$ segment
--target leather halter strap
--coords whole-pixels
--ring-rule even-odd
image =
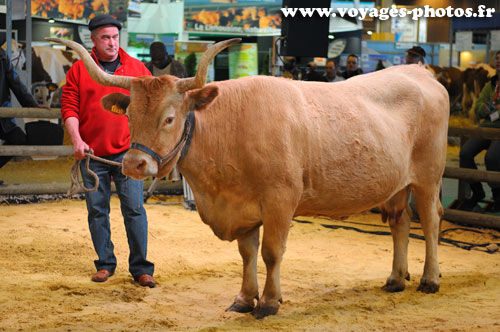
[[[191,139],[194,129],[194,112],[190,112],[187,118],[184,126],[184,130],[181,137],[179,141],[171,152],[166,155],[167,156],[162,157],[152,150],[146,146],[142,144],[134,142],[130,143],[130,149],[134,149],[139,150],[151,156],[154,160],[158,162],[160,168],[165,164],[171,161],[179,152],[182,148],[181,158],[177,161],[180,162],[187,152]]]

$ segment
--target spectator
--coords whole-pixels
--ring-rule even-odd
[[[314,62],[310,62],[307,66],[306,82],[307,81],[316,81],[325,82],[325,79],[323,75],[316,71],[316,65]]]
[[[358,75],[363,74],[363,70],[359,67],[359,59],[357,55],[351,54],[350,54],[347,59],[346,64],[346,71],[342,73],[342,75],[341,76],[345,79]]]
[[[425,60],[426,54],[425,50],[421,47],[419,46],[415,46],[407,50],[406,59],[406,64],[416,64],[420,63],[425,64]]]
[[[167,74],[175,76],[181,78],[187,77],[186,71],[183,65],[179,62],[173,59],[168,53],[165,46],[162,42],[153,42],[150,46],[150,51],[151,61],[146,64],[147,69],[155,76],[159,76]]]
[[[337,76],[337,71],[335,63],[333,60],[329,60],[331,61],[328,61],[326,67],[326,71],[324,77],[327,82],[337,82],[345,80],[344,78],[338,75]]]
[[[150,54],[152,61],[148,62],[146,66],[154,76],[159,76],[167,74],[175,76],[182,78],[187,77],[187,72],[184,66],[179,62],[171,58],[168,53],[164,44],[160,42],[153,42],[150,46]],[[172,171],[167,177],[169,180],[176,181],[180,180],[177,164]],[[158,182],[156,179],[150,187],[148,191],[146,197],[146,201],[153,192]]]
[[[154,265],[146,259],[147,253],[148,227],[146,212],[143,206],[143,182],[124,176],[120,167],[96,160],[90,160],[90,168],[99,177],[99,186],[95,192],[86,192],[86,199],[88,214],[88,222],[93,243],[98,259],[94,261],[97,272],[92,275],[92,282],[104,282],[115,273],[117,262],[111,237],[109,211],[110,213],[111,181],[114,181],[121,206],[130,251],[129,258],[129,270],[134,279],[142,286],[154,287],[156,283],[153,277]],[[130,135],[127,118],[117,116],[103,109],[101,105],[101,98],[110,93],[126,91],[119,88],[102,86],[92,80],[80,59],[70,69],[67,74],[67,82],[63,89],[62,105],[61,109],[63,120],[73,143],[75,159],[81,160],[90,148],[94,150],[95,155],[114,162],[121,162],[130,145]],[[122,25],[109,15],[98,15],[89,22],[89,28],[94,46],[92,53],[93,60],[106,72],[114,75],[135,76],[152,75],[140,61],[129,56],[119,45],[119,31]],[[81,162],[81,171],[84,184],[88,188],[95,186],[95,181]]]
[[[21,80],[12,65],[4,50],[0,48],[0,103],[1,107],[11,107],[11,98],[10,91],[12,91],[21,105],[24,107],[32,107],[49,108],[42,105],[38,105],[35,100]],[[0,118],[0,139],[5,141],[4,145],[26,145],[26,136],[22,129],[16,125],[13,118]],[[0,169],[13,157],[11,156],[0,156]],[[0,186],[4,183],[1,179],[0,181]]]
[[[476,102],[474,110],[478,119],[481,119],[479,126],[483,127],[500,128],[500,118],[499,114],[500,110],[500,81],[499,77],[500,73],[500,50],[496,54],[496,74],[482,89],[479,97]],[[487,150],[485,157],[485,165],[487,170],[500,172],[500,141],[493,141],[485,139],[471,138],[461,147],[459,160],[461,168],[466,168],[477,169],[474,157],[482,151]],[[465,200],[458,208],[465,211],[478,210],[477,203],[485,197],[485,192],[480,182],[471,182],[470,185],[472,192],[471,198]],[[500,212],[500,184],[489,183],[493,196],[494,204],[486,209],[492,212]]]

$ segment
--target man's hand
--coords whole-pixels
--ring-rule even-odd
[[[86,152],[90,149],[88,145],[82,140],[77,141],[79,142],[73,142],[74,154],[75,159],[77,160],[81,160],[85,158],[85,152]]]

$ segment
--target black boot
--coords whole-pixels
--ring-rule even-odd
[[[459,210],[466,211],[471,211],[478,210],[479,208],[478,203],[485,198],[485,193],[481,183],[472,183],[470,185],[472,192],[472,197],[468,199],[465,199],[458,207]]]
[[[488,204],[485,209],[485,212],[491,212],[495,213],[496,212],[500,212],[500,188],[493,188],[492,190],[493,198],[494,202],[492,204]]]

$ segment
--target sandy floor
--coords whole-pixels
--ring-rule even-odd
[[[155,276],[159,284],[156,289],[143,288],[134,283],[128,272],[128,250],[117,198],[112,199],[112,231],[118,262],[116,274],[104,284],[90,282],[95,256],[88,231],[84,201],[72,200],[33,204],[0,206],[0,252],[4,253],[0,265],[0,331],[253,331],[257,330],[292,331],[500,331],[500,253],[488,254],[482,249],[465,250],[443,243],[439,248],[439,260],[442,273],[440,293],[429,295],[416,292],[424,261],[424,241],[416,239],[410,239],[409,264],[411,279],[404,292],[393,294],[383,292],[380,288],[390,273],[392,257],[392,241],[390,236],[365,234],[350,230],[324,228],[321,224],[342,225],[367,230],[389,231],[378,215],[368,214],[340,222],[323,219],[299,218],[314,221],[309,224],[293,222],[281,272],[281,283],[284,302],[277,315],[257,321],[251,315],[225,312],[239,290],[241,281],[241,263],[236,244],[219,241],[207,226],[202,223],[197,212],[189,211],[180,205],[164,205],[166,199],[159,197],[147,204],[150,226],[149,258],[156,264]],[[483,234],[460,230],[446,233],[446,237],[476,243],[499,242],[500,232],[482,230]],[[265,274],[263,261],[259,259],[259,283],[262,287]],[[421,234],[418,223],[412,223],[412,233]],[[458,226],[446,223],[444,228],[454,228]]]

